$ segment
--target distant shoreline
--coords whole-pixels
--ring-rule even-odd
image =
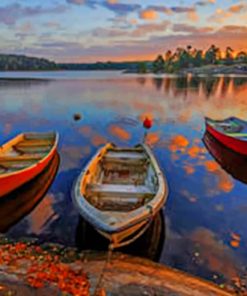
[[[189,74],[192,75],[247,75],[247,53],[240,52],[238,57],[234,58],[231,52],[228,53],[228,58],[219,58],[216,53],[218,49],[212,45],[210,49],[203,55],[202,51],[198,51],[190,49],[179,49],[174,53],[168,51],[165,55],[165,60],[161,54],[153,61],[112,62],[78,63],[58,63],[46,59],[40,58],[17,55],[0,54],[0,72],[4,73],[9,72],[54,72],[59,71],[63,72],[72,71],[121,71],[125,74],[135,74],[172,75],[185,76]]]

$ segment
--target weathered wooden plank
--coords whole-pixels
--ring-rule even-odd
[[[140,197],[151,196],[154,194],[151,190],[151,189],[146,186],[141,185],[135,186],[136,185],[116,184],[89,184],[87,188],[87,191],[93,194],[103,196],[109,196],[124,197],[122,196],[129,197]]]
[[[118,152],[113,151],[109,152],[103,157],[109,160],[110,159],[122,159],[133,160],[144,160],[146,159],[146,155],[144,153],[134,152]]]
[[[39,160],[44,156],[38,155],[39,156],[35,155],[26,154],[28,155],[23,154],[25,155],[18,155],[14,156],[10,155],[6,156],[0,156],[0,162],[16,162],[35,161]]]
[[[26,140],[21,142],[16,145],[17,147],[36,146],[50,146],[52,145],[52,141],[48,140]]]
[[[28,140],[37,139],[41,139],[54,140],[54,135],[56,134],[52,133],[26,133],[24,136],[25,139]]]
[[[120,152],[142,152],[144,151],[142,147],[128,147],[124,148],[120,147],[113,147],[115,148],[111,148],[107,151]]]
[[[51,150],[52,146],[48,147],[49,146],[42,147],[38,146],[40,147],[22,147],[14,146],[13,148],[17,151],[24,153],[33,153],[31,154],[38,153],[42,153],[49,152]]]

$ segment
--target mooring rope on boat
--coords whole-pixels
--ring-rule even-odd
[[[107,257],[105,261],[101,272],[97,282],[95,288],[93,295],[94,296],[101,296],[103,295],[99,294],[98,293],[102,287],[103,280],[104,274],[107,268],[108,263],[109,263],[114,249],[122,247],[127,245],[131,243],[137,239],[142,235],[143,235],[146,230],[148,229],[151,224],[154,216],[153,207],[149,205],[146,207],[149,209],[150,213],[147,223],[140,232],[138,232],[135,236],[128,240],[118,244],[110,243],[108,247]]]
[[[95,288],[93,295],[94,296],[104,296],[100,294],[98,294],[100,290],[101,288],[102,290],[103,279],[105,272],[107,268],[107,266],[110,261],[112,253],[113,253],[113,249],[112,244],[109,244],[108,248],[107,257],[105,261],[101,272],[97,282]]]

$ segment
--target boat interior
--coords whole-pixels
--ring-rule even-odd
[[[55,140],[55,133],[26,133],[28,134],[23,134],[17,137],[0,147],[0,175],[10,173],[24,169],[36,163],[46,156],[50,151],[54,144]]]
[[[95,163],[91,165],[86,173],[89,178],[84,179],[86,183],[84,187],[85,188],[84,195],[87,200],[95,207],[103,211],[114,211],[125,212],[134,210],[146,204],[154,197],[157,190],[158,180],[153,167],[147,154],[141,146],[137,148],[112,148],[107,150],[103,155],[99,155],[98,159]]]
[[[219,131],[226,133],[246,133],[247,131],[247,126],[245,122],[234,117],[230,117],[230,118],[223,120],[211,121],[210,119],[209,123],[213,124]]]

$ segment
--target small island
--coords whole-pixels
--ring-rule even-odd
[[[247,74],[247,53],[243,51],[235,52],[231,47],[227,47],[224,51],[212,44],[207,51],[199,50],[189,45],[185,48],[177,48],[174,53],[170,50],[168,50],[163,57],[163,55],[158,55],[154,62],[150,63],[146,62],[139,63],[137,71],[139,73],[155,73],[160,74],[164,73],[185,74],[203,75],[222,74]]]

